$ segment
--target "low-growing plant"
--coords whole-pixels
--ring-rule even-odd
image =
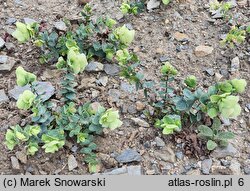
[[[84,53],[81,53],[76,41],[69,39],[65,41],[65,47],[58,52],[59,56],[56,65],[58,69],[64,71],[64,75],[61,83],[59,92],[62,98],[60,104],[56,103],[49,99],[49,96],[46,97],[46,91],[41,91],[35,75],[24,70],[21,66],[16,69],[17,84],[20,86],[29,86],[31,90],[26,90],[18,97],[17,106],[20,109],[32,112],[32,119],[28,126],[23,128],[17,125],[7,130],[5,143],[10,150],[13,150],[16,145],[26,145],[28,154],[34,155],[38,150],[41,145],[47,154],[56,152],[64,146],[69,137],[74,139],[81,147],[80,153],[85,155],[84,159],[89,165],[89,169],[95,169],[95,165],[98,163],[95,153],[97,146],[94,142],[94,136],[102,133],[104,128],[109,128],[113,130],[121,126],[122,122],[120,121],[118,111],[112,109],[106,109],[100,105],[95,107],[90,103],[79,104],[77,101],[77,93],[76,89],[77,85],[76,79],[76,75],[83,72],[88,63],[87,59]],[[117,33],[117,38],[121,39],[121,43],[125,45],[131,43],[134,34],[131,33],[128,29],[120,28]],[[122,33],[124,36],[128,35],[128,39],[122,39],[123,36],[119,37]]]
[[[147,87],[147,93],[155,93],[157,101],[149,102],[155,109],[154,116],[152,117],[155,122],[155,127],[163,129],[163,134],[172,134],[181,130],[181,126],[193,126],[202,123],[205,119],[209,118],[215,121],[213,128],[215,128],[215,124],[218,124],[218,117],[222,117],[226,119],[235,118],[240,114],[241,108],[238,102],[240,97],[236,95],[244,92],[247,84],[245,80],[241,79],[235,79],[217,83],[209,87],[207,91],[197,87],[197,80],[195,76],[191,75],[186,78],[183,83],[177,83],[173,86],[175,82],[175,77],[178,72],[168,61],[161,68],[162,77],[159,89],[152,81],[149,87],[148,82],[142,86]],[[210,130],[210,138],[208,144],[209,151],[213,148],[210,144],[214,142],[221,143],[226,141],[226,136],[232,133],[220,132],[217,125],[212,134]],[[203,125],[198,128],[200,132],[209,128]],[[224,144],[218,144],[221,146]]]
[[[228,45],[232,48],[236,45],[240,44],[244,42],[246,38],[246,30],[245,30],[241,28],[239,28],[235,26],[233,26],[226,36],[225,39],[224,39],[221,41],[222,45],[230,44]]]
[[[35,27],[42,30],[36,30],[31,34],[34,34],[32,38],[33,43],[39,47],[43,53],[39,59],[41,63],[55,63],[57,60],[56,67],[61,68],[70,67],[73,72],[76,73],[80,72],[86,67],[87,60],[96,59],[103,61],[113,62],[118,61],[121,71],[121,76],[128,79],[130,82],[135,83],[137,88],[142,88],[140,81],[143,75],[136,72],[136,67],[140,66],[140,62],[135,54],[128,51],[128,48],[134,39],[135,31],[129,29],[125,26],[115,27],[116,21],[108,17],[100,17],[95,20],[91,20],[92,13],[92,9],[87,3],[81,12],[82,20],[81,24],[77,27],[73,29],[69,24],[68,31],[59,34],[57,30],[52,30],[51,32],[44,30],[42,26],[34,23]],[[127,60],[123,60],[123,64],[119,60],[121,56],[118,55],[122,51],[127,51]],[[15,33],[19,31],[18,33],[22,34],[18,27],[12,36],[16,37]],[[28,38],[23,38],[22,43],[30,39]],[[29,26],[22,23],[22,26],[28,27]],[[139,2],[132,5],[139,5]],[[64,59],[66,55],[68,55],[67,59]],[[81,63],[81,66],[76,63]]]
[[[227,146],[228,144],[228,140],[234,138],[234,134],[231,132],[230,131],[226,132],[222,130],[222,126],[220,121],[218,118],[214,118],[213,121],[213,125],[210,127],[204,125],[200,125],[198,128],[199,133],[198,136],[203,139],[207,141],[207,149],[209,150],[213,150],[218,146]]]
[[[64,146],[66,141],[67,137],[75,137],[77,142],[82,146],[82,150],[80,152],[86,155],[87,162],[91,165],[96,165],[97,161],[94,152],[96,146],[93,142],[93,135],[97,134],[101,134],[104,128],[114,129],[121,126],[123,124],[119,119],[118,111],[111,109],[107,110],[99,105],[97,111],[93,109],[90,103],[88,103],[81,105],[77,105],[74,99],[65,95],[64,104],[61,106],[51,107],[50,104],[52,104],[49,100],[45,101],[41,100],[34,88],[30,88],[32,89],[24,91],[19,97],[17,103],[17,107],[21,109],[33,111],[33,115],[31,125],[27,125],[24,129],[18,125],[10,128],[6,134],[6,145],[11,151],[18,144],[26,144],[28,148],[28,154],[34,155],[37,150],[38,152],[39,145],[42,144],[42,148],[44,148],[46,153],[54,153]],[[33,83],[27,81],[24,85],[34,86]],[[17,72],[18,79],[20,79],[19,73]],[[32,74],[27,72],[28,74]]]
[[[168,115],[164,116],[161,120],[158,119],[155,123],[155,127],[160,128],[164,129],[163,130],[162,133],[168,135],[168,134],[172,134],[175,132],[173,131],[180,132],[181,130],[181,120],[179,115]]]
[[[144,10],[144,3],[142,1],[138,1],[132,2],[129,0],[124,0],[121,6],[120,5],[120,9],[123,15],[132,14],[136,15]]]
[[[39,30],[39,25],[35,22],[34,22],[30,24],[25,24],[20,22],[16,22],[16,27],[17,27],[15,31],[14,31],[12,35],[21,43],[23,43],[35,37],[37,34]]]
[[[17,85],[20,86],[25,86],[25,85],[33,82],[36,81],[36,76],[34,74],[27,72],[20,66],[16,69]]]
[[[217,11],[222,15],[224,19],[231,16],[228,15],[229,10],[233,7],[232,4],[232,2],[219,2],[218,0],[214,0],[212,1],[211,1],[209,5],[210,5],[210,11]]]
[[[106,109],[100,105],[94,107],[92,103],[77,103],[76,76],[83,72],[89,60],[95,59],[107,62],[116,62],[120,67],[120,75],[136,85],[137,89],[143,88],[145,96],[149,98],[151,93],[156,95],[156,99],[149,99],[149,103],[156,109],[152,117],[156,127],[161,129],[163,134],[169,135],[181,131],[183,127],[198,126],[208,119],[214,120],[211,127],[203,125],[198,127],[199,137],[206,140],[208,150],[212,150],[218,146],[225,146],[228,139],[234,138],[232,133],[223,130],[218,117],[229,118],[235,118],[240,115],[239,94],[244,92],[247,84],[244,79],[235,79],[217,83],[209,87],[205,90],[199,87],[195,76],[191,75],[186,77],[183,82],[177,82],[176,77],[178,73],[177,69],[168,62],[164,63],[160,70],[161,74],[160,86],[154,82],[150,81],[142,83],[143,75],[137,72],[136,68],[141,64],[138,57],[128,49],[134,39],[135,31],[130,29],[126,26],[115,27],[116,21],[107,17],[100,17],[95,20],[91,20],[92,12],[91,7],[87,4],[81,13],[82,21],[75,29],[69,23],[67,32],[59,32],[55,30],[51,32],[41,30],[42,27],[35,23],[28,25],[17,23],[17,28],[13,35],[21,44],[31,39],[34,44],[40,48],[43,54],[40,58],[41,63],[50,63],[55,64],[57,68],[63,71],[63,76],[60,85],[61,104],[55,103],[48,97],[43,97],[46,92],[39,92],[39,83],[36,76],[20,67],[16,69],[17,85],[22,86],[28,85],[30,89],[23,92],[17,102],[17,108],[32,112],[32,120],[26,127],[14,126],[7,130],[5,143],[11,151],[18,145],[26,145],[28,154],[34,155],[41,146],[48,153],[55,153],[64,146],[67,140],[71,138],[81,146],[80,153],[84,154],[84,160],[89,164],[89,168],[93,170],[97,163],[95,152],[97,146],[94,142],[94,136],[102,133],[104,128],[116,129],[122,125],[118,112],[111,108]],[[235,26],[227,36],[225,43],[238,43],[245,39],[245,35],[249,28],[243,31]],[[134,13],[138,11],[127,1],[121,9],[126,13]],[[215,6],[214,9],[222,9],[224,15],[229,7],[219,3],[219,8]],[[163,1],[167,5],[170,1]]]

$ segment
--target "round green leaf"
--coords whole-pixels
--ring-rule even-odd
[[[217,143],[213,142],[215,141],[209,140],[207,143],[207,149],[211,151],[212,150],[213,150],[218,146]]]

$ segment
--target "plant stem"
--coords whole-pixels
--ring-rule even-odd
[[[165,83],[166,86],[165,89],[165,97],[164,102],[166,103],[167,98],[168,94],[167,96],[168,90],[168,81],[169,77],[167,75]]]

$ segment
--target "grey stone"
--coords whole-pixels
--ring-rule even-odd
[[[54,25],[57,30],[62,31],[66,31],[67,29],[67,28],[66,24],[62,21],[57,21],[59,22],[54,22]]]
[[[36,91],[38,95],[40,95],[43,101],[46,101],[52,97],[55,93],[55,89],[51,83],[49,82],[41,82],[39,81],[34,83],[34,88]],[[26,90],[31,90],[31,89],[29,85],[27,85],[23,87],[16,86],[8,92],[10,96],[16,100],[18,100],[18,97]]]
[[[15,64],[16,62],[15,58],[4,55],[0,55],[0,71],[11,71],[11,70]]]
[[[89,72],[98,72],[103,71],[104,67],[104,65],[102,63],[98,62],[91,61],[86,67],[85,70]]]
[[[69,171],[71,171],[79,166],[78,165],[78,164],[74,156],[73,155],[69,155],[68,160],[68,165]]]
[[[162,167],[162,171],[165,171],[166,173],[170,171],[174,166],[172,163],[168,163]],[[153,166],[156,165],[155,163]],[[159,170],[158,169],[158,171],[159,171]]]
[[[220,69],[220,74],[226,77],[228,77],[229,73],[227,69]]]
[[[159,7],[161,2],[159,1],[161,0],[149,0],[149,2],[147,4],[147,9],[150,10],[154,9]]]
[[[76,153],[78,149],[78,146],[74,145],[71,149],[72,152]]]
[[[11,50],[15,50],[15,45],[14,44],[10,42],[6,42],[5,45],[6,49],[10,51]]]
[[[23,87],[17,86],[16,86],[12,89],[8,91],[8,93],[10,97],[16,99],[14,100],[18,100],[19,96],[26,90],[31,90],[29,86],[30,85],[27,85]]]
[[[13,156],[11,156],[10,160],[11,158],[11,161],[12,169],[16,170],[20,170],[20,165],[17,158]]]
[[[219,19],[223,18],[223,15],[221,13],[221,8],[220,8],[217,10],[212,12],[212,18],[215,19]]]
[[[15,0],[14,2],[18,5],[23,5],[23,4],[22,0]]]
[[[156,175],[159,175],[160,174],[160,170],[157,164],[154,163],[152,166],[152,168],[155,172]]]
[[[250,110],[250,103],[249,103],[245,105],[247,106],[246,107]]]
[[[119,155],[115,158],[119,163],[126,163],[133,162],[135,161],[140,162],[142,159],[141,155],[136,151],[132,149],[128,149],[124,151]]]
[[[137,112],[136,105],[129,105],[127,109],[128,111],[128,113],[132,114],[136,114]]]
[[[133,122],[141,127],[150,127],[150,125],[145,121],[141,119],[137,118],[131,118],[131,119]]]
[[[128,23],[124,25],[126,25],[126,26],[129,30],[133,30],[133,27],[131,23]]]
[[[12,35],[15,30],[14,29],[9,27],[10,26],[6,26],[5,29],[6,33],[10,35]]]
[[[11,18],[11,17],[7,19],[6,22],[7,25],[11,25],[15,23],[17,21],[16,18]]]
[[[222,124],[225,126],[230,126],[231,124],[231,123],[230,119],[228,119],[221,117]]]
[[[207,175],[211,172],[210,171],[212,164],[212,159],[206,159],[202,161],[201,166],[202,173]]]
[[[190,164],[186,164],[184,167],[185,170],[188,171],[193,168],[192,167]]]
[[[96,83],[99,85],[101,85],[105,87],[107,85],[108,81],[108,77],[107,76],[103,76],[97,80]]]
[[[4,47],[5,43],[5,42],[0,36],[0,49]]]
[[[103,173],[103,175],[118,175],[127,174],[127,168],[125,167],[121,167],[123,168],[118,168],[113,170],[109,172]]]
[[[224,40],[227,36],[227,34],[221,34],[220,37],[221,40]]]
[[[132,175],[134,176],[137,175],[135,176],[142,175],[142,167],[138,165],[139,166],[128,166],[127,169],[128,175]]]
[[[215,23],[216,21],[216,19],[212,19],[210,18],[206,20],[211,23]]]
[[[113,102],[118,102],[121,95],[120,91],[116,89],[110,89],[108,92],[108,94],[112,99]]]
[[[183,19],[183,18],[180,14],[179,12],[175,11],[173,15],[175,17],[173,18],[179,19]]]
[[[3,103],[9,101],[9,99],[7,95],[6,95],[4,90],[2,88],[0,91],[0,103]]]
[[[130,93],[134,92],[136,90],[135,86],[130,84],[126,82],[121,82],[121,87],[120,85],[121,89],[121,90],[126,91],[124,92]]]
[[[144,144],[145,149],[146,148],[150,148],[151,146],[150,142],[148,141],[147,140]]]
[[[162,56],[159,58],[161,62],[165,62],[170,60],[171,59],[167,56]]]
[[[155,140],[157,146],[160,147],[164,147],[165,146],[165,142],[159,137],[156,137]]]
[[[234,72],[239,70],[240,66],[240,62],[239,57],[236,57],[232,59],[231,62],[231,72]]]
[[[165,148],[160,151],[156,151],[155,150],[154,155],[158,160],[162,160],[166,162],[174,163],[176,161],[175,157],[175,153],[174,152],[170,147],[167,147]]]
[[[0,55],[0,64],[6,64],[8,60],[8,56],[4,55]]]
[[[45,101],[49,100],[55,93],[55,89],[51,83],[49,82],[35,82],[34,85],[35,85],[34,89],[35,89],[37,94],[40,95],[42,100]]]
[[[223,148],[219,148],[219,147],[214,150],[211,154],[212,157],[217,158],[224,158],[228,156],[230,156],[234,157],[237,153],[236,147],[235,149],[232,145],[232,144],[229,143],[227,146],[228,147]]]
[[[26,170],[26,172],[30,173],[34,173],[35,171],[35,169],[30,165],[29,165]]]
[[[244,173],[248,175],[250,175],[250,165],[246,166],[244,168]]]
[[[222,159],[220,160],[222,165],[225,166],[229,166],[231,163],[231,161]]]
[[[29,18],[27,18],[27,17],[23,19],[25,24],[28,24],[37,23],[37,21],[33,19]]]
[[[182,151],[177,151],[175,154],[178,159],[181,160],[184,158],[184,155]]]
[[[241,175],[242,174],[241,171],[241,166],[239,162],[237,160],[233,159],[231,162],[231,165],[229,167],[230,170],[232,171],[233,175]]]
[[[24,164],[28,163],[27,162],[27,154],[25,150],[21,150],[23,151],[17,151],[15,154],[17,159],[19,160]]]
[[[207,73],[208,74],[211,76],[215,76],[213,75],[215,74],[213,69],[211,68],[209,68],[205,70]]]
[[[111,75],[113,76],[118,74],[120,71],[120,69],[118,65],[114,64],[104,64],[104,70],[106,74]]]

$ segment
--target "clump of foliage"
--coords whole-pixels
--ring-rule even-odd
[[[221,123],[219,119],[220,118],[214,118],[213,121],[213,125],[210,127],[209,127],[205,125],[200,125],[198,128],[199,133],[198,136],[203,139],[206,140],[207,140],[207,149],[210,150],[214,150],[218,145],[221,146],[227,146],[228,142],[229,139],[233,139],[234,138],[234,134],[232,132],[228,131],[227,132],[223,131]]]
[[[132,14],[136,15],[144,10],[144,3],[140,1],[131,2],[130,0],[124,0],[120,8],[121,11],[123,15]]]
[[[84,154],[84,159],[89,165],[90,169],[94,170],[97,163],[95,152],[97,146],[94,142],[94,136],[102,133],[104,128],[109,128],[113,130],[121,126],[122,122],[120,121],[118,111],[111,108],[106,109],[100,105],[94,107],[90,102],[78,104],[76,86],[77,88],[76,76],[83,72],[88,63],[88,59],[96,56],[104,58],[108,57],[115,60],[116,52],[120,50],[125,50],[132,41],[134,37],[134,31],[129,30],[125,26],[109,31],[115,23],[115,21],[107,18],[103,20],[99,19],[97,23],[90,22],[90,15],[91,9],[86,5],[83,12],[85,24],[80,25],[74,34],[71,30],[60,36],[55,32],[50,33],[38,31],[32,34],[28,31],[29,26],[24,24],[18,25],[16,30],[12,35],[22,43],[31,39],[36,46],[38,41],[39,46],[45,51],[42,60],[46,62],[52,62],[56,59],[55,63],[57,68],[64,72],[60,86],[61,103],[59,104],[49,99],[43,99],[43,94],[39,93],[39,89],[36,75],[26,71],[22,67],[18,67],[16,71],[17,85],[22,86],[28,85],[30,89],[23,92],[18,98],[17,105],[18,109],[26,110],[32,113],[32,120],[27,126],[21,127],[18,125],[11,127],[7,130],[5,143],[10,150],[13,150],[16,145],[26,145],[28,154],[33,155],[37,152],[41,145],[47,154],[56,152],[64,146],[66,141],[69,137],[74,139],[81,147],[80,153]],[[121,63],[125,72],[127,69],[126,65],[130,64],[131,58],[126,61]],[[100,35],[107,35],[105,44],[101,44]],[[94,32],[98,39],[92,39]]]
[[[22,142],[27,142],[27,153],[31,155],[34,155],[38,150],[38,134],[39,134],[41,130],[39,126],[33,125],[35,126],[28,125],[24,128],[23,128],[18,125],[14,126],[11,127],[11,128],[7,130],[5,137],[5,143],[8,148],[8,149],[13,150],[15,146],[24,143]]]
[[[36,77],[35,75],[24,70],[23,67],[19,66],[16,70],[17,81],[17,85],[22,87],[25,86],[25,85],[33,82],[36,81]]]
[[[117,22],[115,20],[108,17],[100,17],[95,20],[92,19],[92,9],[87,3],[81,12],[82,20],[77,27],[72,27],[68,21],[68,30],[64,33],[59,34],[57,30],[52,30],[51,32],[44,30],[42,26],[34,24],[37,28],[42,30],[36,30],[31,34],[34,34],[32,38],[34,44],[38,46],[43,53],[40,58],[41,63],[54,63],[57,61],[57,68],[65,68],[65,66],[69,67],[77,73],[81,72],[85,68],[87,61],[94,59],[101,60],[99,61],[113,62],[117,61],[116,58],[117,52],[126,50],[131,57],[127,62],[122,64],[119,61],[119,65],[121,68],[121,76],[127,78],[130,82],[135,83],[137,88],[141,88],[140,80],[142,79],[143,75],[137,73],[135,68],[139,66],[140,62],[136,55],[128,50],[128,48],[134,39],[135,31],[129,29],[126,25],[122,26],[116,26]],[[22,38],[22,43],[30,39],[28,38]],[[78,67],[77,62],[84,64]],[[139,3],[131,3],[139,7]],[[22,26],[28,27],[29,26],[22,23]],[[24,36],[26,35],[21,32],[17,32]],[[68,55],[67,59],[63,59],[67,55]],[[15,32],[19,31],[18,27]]]
[[[13,32],[12,36],[16,38],[20,43],[23,43],[31,39],[32,38],[34,38],[36,34],[37,34],[39,29],[39,25],[36,23],[35,22],[30,24],[25,24],[20,22],[16,22],[16,27],[17,27],[15,31]]]
[[[180,116],[178,115],[168,115],[164,116],[161,120],[158,119],[155,124],[155,127],[160,128],[164,129],[163,130],[162,133],[167,135],[169,134],[173,134],[174,132],[175,131],[180,132],[181,130],[181,123]]]
[[[210,2],[210,11],[216,11],[220,13],[223,17],[224,18],[226,18],[228,15],[229,10],[233,7],[231,2],[219,2],[218,0],[214,0]]]
[[[244,28],[238,28],[240,27],[233,26],[226,36],[225,39],[224,39],[221,41],[222,45],[230,44],[228,45],[233,48],[236,45],[243,43],[245,41],[247,33],[247,30],[242,29]]]
[[[19,97],[17,103],[17,108],[31,111],[33,116],[30,124],[23,128],[18,125],[11,127],[6,134],[6,141],[5,143],[10,150],[14,149],[15,146],[21,144],[26,144],[28,149],[28,154],[34,155],[38,151],[39,145],[43,144],[42,148],[44,148],[46,153],[54,153],[64,146],[66,141],[67,137],[75,137],[76,141],[83,147],[80,152],[86,155],[85,161],[92,165],[96,165],[97,162],[94,151],[96,147],[93,140],[95,134],[101,134],[104,128],[109,128],[113,130],[121,126],[122,122],[120,121],[118,111],[111,109],[106,110],[104,107],[100,106],[95,110],[93,110],[91,103],[86,103],[78,106],[75,99],[75,96],[66,96],[69,94],[64,94],[65,98],[62,106],[56,106],[56,112],[55,109],[55,105],[49,100],[43,101],[34,87],[36,81],[28,80],[30,76],[34,79],[36,79],[35,75],[26,71],[22,68],[18,68],[16,72],[18,81],[26,82],[21,84],[22,86],[29,85],[31,86],[31,90],[24,91]],[[68,65],[65,65],[65,69],[66,75],[76,75],[78,71],[76,71]],[[62,84],[63,91],[67,90],[71,92],[76,90],[72,90],[66,84]],[[77,64],[81,67],[80,63]]]
[[[235,79],[217,83],[207,88],[207,91],[197,87],[197,80],[195,76],[188,76],[183,83],[175,83],[175,77],[179,72],[168,62],[161,67],[162,78],[159,89],[154,82],[142,84],[147,87],[147,94],[152,93],[156,94],[156,101],[150,101],[150,104],[155,108],[155,112],[153,118],[155,121],[155,127],[163,129],[163,134],[172,134],[175,132],[180,132],[182,126],[189,126],[202,123],[205,119],[209,118],[218,124],[218,117],[229,118],[235,118],[240,115],[241,109],[239,103],[239,94],[244,92],[247,84],[245,80],[241,79]],[[202,136],[205,137],[210,137],[208,145],[208,149],[215,148],[210,145],[211,141],[219,143],[226,143],[226,137],[228,134],[228,139],[232,138],[231,133],[222,132],[224,130],[219,131],[219,127],[214,125],[212,128],[213,129],[213,135],[209,129],[209,136]],[[204,135],[205,130],[211,127],[206,127],[203,125],[197,129]]]

